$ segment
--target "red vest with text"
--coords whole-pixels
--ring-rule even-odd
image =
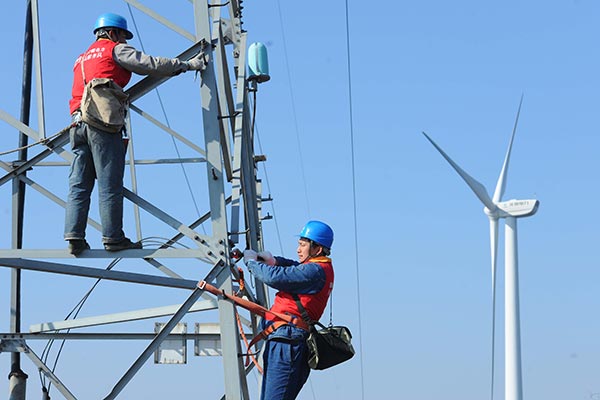
[[[306,262],[315,263],[319,264],[325,273],[326,279],[324,286],[318,293],[312,294],[298,294],[301,303],[306,310],[311,320],[318,321],[325,310],[329,296],[333,288],[334,274],[332,263],[330,258],[326,257],[318,257],[307,260]],[[290,293],[279,291],[276,294],[273,306],[271,308],[272,312],[285,313],[295,315],[302,319],[301,314],[293,297]],[[271,320],[277,318],[267,313],[267,319]]]
[[[99,39],[90,46],[87,51],[78,57],[73,68],[74,76],[72,91],[72,97],[69,104],[71,114],[80,107],[84,86],[82,71],[80,62],[84,62],[85,79],[86,83],[95,78],[110,78],[117,84],[123,88],[127,85],[131,78],[132,73],[116,63],[113,58],[113,49],[119,43],[104,39]]]

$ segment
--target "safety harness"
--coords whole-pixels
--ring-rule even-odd
[[[280,313],[272,311],[258,304],[240,297],[226,293],[224,290],[219,289],[203,280],[199,282],[197,286],[199,289],[207,291],[215,295],[224,297],[255,314],[256,314],[264,318],[267,313],[276,316],[280,321],[275,322],[281,322],[280,326],[284,324],[293,324],[302,329],[308,330],[308,325],[300,318],[294,315]]]
[[[225,291],[210,284],[203,280],[198,282],[197,287],[219,297],[226,299],[256,315],[266,318],[267,314],[276,318],[269,318],[273,322],[263,330],[252,338],[249,344],[244,334],[239,317],[236,311],[236,316],[241,335],[248,350],[246,354],[246,367],[250,362],[250,357],[261,374],[262,370],[259,365],[250,349],[261,340],[266,340],[268,336],[282,326],[287,325],[292,325],[308,332],[311,330],[311,320],[308,316],[297,295],[294,295],[299,312],[306,315],[299,316],[286,312],[282,312],[274,311],[252,301],[243,298],[238,294],[245,291],[245,283],[242,268],[238,268],[238,274],[239,292],[232,294],[226,293]],[[313,257],[310,261],[319,262],[330,262],[330,259],[326,257]],[[233,259],[241,259],[241,252],[235,248],[231,255]]]
[[[259,340],[264,340],[272,333],[281,326],[289,324],[293,325],[301,329],[308,331],[310,326],[301,318],[294,315],[281,313],[272,311],[263,306],[235,295],[229,294],[203,280],[196,285],[199,289],[207,291],[217,296],[220,296],[229,300],[252,313],[260,316],[264,318],[268,314],[275,316],[277,319],[270,325],[253,338],[248,345],[248,352]],[[240,278],[240,287],[243,287],[243,278]],[[246,364],[250,361],[247,359]]]

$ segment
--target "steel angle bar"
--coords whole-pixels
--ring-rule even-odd
[[[199,157],[190,157],[186,158],[176,158],[154,159],[135,159],[134,162],[135,165],[151,165],[174,164],[195,164],[205,162],[205,158]],[[51,161],[47,162],[43,162],[36,164],[36,167],[66,167],[70,166],[70,163],[63,161]],[[130,163],[130,159],[126,159],[126,164]]]
[[[23,353],[28,356],[38,369],[42,373],[49,379],[67,400],[76,400],[76,398],[57,377],[21,338],[16,340],[0,340],[0,352],[6,351]]]
[[[239,317],[242,324],[246,326],[251,327],[252,323],[253,322],[244,317],[238,314]]]
[[[219,130],[218,109],[217,99],[218,95],[214,66],[214,62],[209,62],[201,74],[200,94],[202,106],[202,124],[207,161],[206,166],[207,178],[213,235],[223,241],[224,248],[227,248],[227,218],[225,204],[225,191],[223,179],[223,162]],[[211,38],[211,25],[207,1],[193,0],[195,30],[198,41],[202,38]],[[212,58],[212,46],[205,49]]]
[[[78,256],[74,256],[66,249],[16,249],[4,250],[0,249],[0,258],[25,258],[44,259],[48,258],[59,259],[103,259],[126,258],[167,258],[171,259],[175,258],[179,259],[184,258],[193,258],[210,263],[210,260],[204,257],[205,251],[200,249],[140,249],[122,250],[117,253],[99,249],[85,250]]]
[[[181,276],[167,267],[161,263],[154,259],[144,259],[144,260],[157,269],[162,272],[167,276],[169,276],[175,278],[182,278],[182,276]]]
[[[227,180],[231,181],[233,177],[231,149],[231,142],[230,138],[233,127],[233,119],[235,115],[234,110],[231,89],[231,83],[229,77],[227,61],[221,28],[220,21],[215,21],[214,26],[213,33],[218,34],[217,47],[215,51],[216,55],[217,77],[217,81],[219,116],[219,124],[223,158]]]
[[[44,99],[43,89],[42,66],[42,61],[39,23],[38,2],[37,0],[32,0],[31,3],[32,11],[33,49],[34,57],[33,57],[36,86],[37,109],[38,113],[38,121],[39,131],[42,138],[46,138],[45,131],[45,122]]]
[[[151,275],[125,272],[102,269],[39,261],[28,259],[18,259],[0,258],[0,266],[41,272],[45,272],[104,279],[109,280],[143,284],[166,287],[185,289],[194,289],[198,281],[155,276]]]
[[[236,116],[234,122],[234,128],[233,132],[234,136],[233,172],[232,189],[232,204],[230,228],[232,233],[230,239],[235,243],[239,242],[238,234],[240,225],[240,209],[242,154],[243,113],[244,107],[244,103],[247,99],[246,92],[246,50],[246,35],[244,32],[240,38],[239,48],[240,52],[238,59],[238,66],[236,105]]]
[[[176,158],[170,159],[172,158],[166,159],[139,159],[134,161],[134,165],[150,165],[173,164],[196,164],[205,162],[207,160],[204,158],[199,157],[195,158]]]
[[[155,259],[151,258],[145,258],[144,260],[157,269],[162,272],[166,275],[173,278],[183,279],[183,277],[162,264]],[[211,300],[212,298],[211,296],[207,294],[203,294],[202,297],[206,300]]]
[[[242,90],[238,87],[238,102],[236,107],[242,108],[243,112],[239,113],[236,119],[236,154],[238,164],[235,165],[239,177],[238,181],[239,183],[237,195],[242,194],[244,198],[244,212],[249,230],[246,242],[253,248],[262,248],[262,243],[260,243],[259,233],[261,228],[258,199],[259,199],[257,192],[260,188],[259,183],[256,177],[256,167],[254,159],[254,136],[250,124],[251,117],[245,75],[241,74],[245,81],[237,83],[242,86]],[[265,284],[255,279],[256,287],[256,296],[259,303],[264,305],[268,304],[268,290]],[[246,35],[242,34],[242,42],[245,46]],[[240,59],[245,62],[245,58],[240,55]]]
[[[223,93],[226,97],[222,100],[226,107],[223,107],[232,118],[229,118],[229,124],[232,132],[234,128],[234,120],[233,115],[229,114],[234,112],[234,106],[231,80],[228,71],[229,71],[225,48],[225,40],[222,29],[223,21],[219,19],[216,31],[218,33],[217,60],[217,64],[219,75],[218,85],[224,89]]]
[[[189,225],[190,229],[194,229],[196,228],[209,219],[211,215],[210,211],[203,215],[191,224]],[[171,238],[166,244],[160,247],[161,248],[165,248],[169,246],[169,244],[175,243],[181,239],[185,236],[181,233],[179,233]],[[226,198],[225,203],[227,204],[231,203],[231,196],[230,196]]]
[[[42,160],[55,153],[57,153],[66,160],[71,161],[73,156],[62,148],[63,145],[68,142],[69,138],[68,132],[65,132],[53,139],[44,143],[47,148],[32,158],[14,168],[4,176],[0,178],[0,186],[10,180],[26,171]]]
[[[124,333],[75,333],[72,332],[68,333],[0,333],[0,339],[8,341],[21,339],[30,340],[41,340],[45,341],[50,340],[151,340],[156,337],[156,333],[132,333],[128,332]],[[220,340],[219,333],[170,333],[166,339],[177,340]],[[0,352],[2,352],[1,346]]]
[[[147,76],[147,77],[138,82],[127,90],[126,93],[129,94],[129,101],[132,103],[149,92],[173,77],[167,77]],[[188,60],[199,53],[202,50],[203,46],[202,40],[200,40],[175,58],[183,60]]]
[[[160,209],[142,198],[128,189],[124,188],[123,193],[125,197],[165,223],[200,245],[200,244],[206,246],[198,248],[204,252],[204,256],[212,260],[211,262],[215,262],[217,257],[215,254],[219,253],[218,247],[213,244],[214,238],[199,233],[195,231]]]
[[[214,65],[214,61],[208,64],[206,69],[201,72],[201,78],[200,95],[202,103],[202,125],[204,133],[205,148],[207,153],[207,176],[213,235],[222,241],[224,250],[228,248],[227,210],[225,206],[225,195],[222,146],[219,128],[219,112],[217,99],[218,93]],[[243,364],[239,356],[240,350],[239,332],[237,332],[233,305],[223,301],[219,301],[219,318],[221,329],[221,341],[222,345],[225,388],[225,393],[229,399],[249,398],[247,384],[243,370]],[[193,0],[195,31],[197,38],[203,38],[212,37],[211,32],[212,24],[208,5],[205,0]],[[224,265],[223,272],[218,276],[221,283],[220,287],[231,291],[231,275],[228,267]],[[228,278],[221,278],[224,274]],[[210,54],[212,49],[208,48]]]
[[[32,128],[15,118],[13,116],[1,109],[0,110],[0,118],[12,126],[19,131],[25,134],[32,139],[39,142],[40,137],[37,131],[33,130]]]
[[[151,258],[144,258],[144,260],[157,269],[162,272],[166,275],[172,278],[183,279],[183,277],[170,269],[155,259]],[[213,298],[207,294],[203,294],[202,297],[206,300],[210,300]]]
[[[66,161],[44,161],[46,162],[41,162],[36,164],[36,167],[66,167],[70,166],[70,163]]]
[[[110,400],[116,398],[123,389],[134,376],[167,336],[169,335],[171,331],[198,299],[204,291],[196,286],[187,300],[183,303],[179,309],[156,336],[153,340],[113,388],[109,395],[103,400]],[[225,269],[219,263],[213,267],[204,280],[208,282],[211,281],[221,273]]]
[[[66,206],[66,202],[25,175],[21,174],[17,178],[35,190],[54,202],[63,208],[67,207]],[[88,217],[87,223],[97,230],[101,232],[101,225],[93,219]],[[3,161],[0,161],[0,167],[7,171],[11,171],[11,167]]]
[[[240,335],[235,317],[236,311],[233,303],[220,297],[218,304],[219,304],[219,322],[221,329],[222,354],[225,372],[225,387],[226,397],[230,399],[234,399],[238,398],[249,399],[248,387],[245,378],[244,367],[240,355],[242,351],[239,339]],[[217,278],[216,286],[220,289],[225,291],[231,293],[232,289],[232,275],[223,270]]]
[[[139,2],[135,0],[125,0],[125,1],[139,10],[165,26],[189,40],[193,42],[195,41],[195,35],[180,27],[147,7],[143,5]]]
[[[178,310],[181,304],[153,308],[110,314],[66,320],[31,325],[29,329],[29,333],[37,333],[95,326],[134,321],[139,320],[161,317],[172,315]],[[206,300],[196,302],[187,312],[198,312],[217,309],[217,300],[213,297]]]
[[[248,375],[250,374],[255,367],[255,366],[254,362],[251,362],[245,369],[245,374]],[[256,360],[261,360],[262,358],[262,356],[260,356],[256,358],[258,359]]]
[[[256,184],[256,205],[257,213],[259,220],[262,213],[262,209],[263,205],[262,202],[263,196],[262,198],[263,188],[262,181],[257,181]],[[263,219],[264,219],[268,218],[267,217],[266,215]]]
[[[131,128],[131,113],[127,113],[125,124],[125,128],[128,133],[129,139],[127,142],[127,146],[126,151],[129,155],[129,160],[124,164],[129,166],[131,185],[131,189],[133,193],[138,193],[137,179],[137,175],[135,167],[135,150],[133,145],[134,141],[133,131]],[[133,212],[136,231],[136,238],[139,242],[142,238],[141,218],[139,207],[137,204],[133,204]]]
[[[118,395],[135,375],[141,369],[143,365],[159,346],[169,335],[170,332],[185,315],[189,309],[196,301],[200,296],[203,290],[195,289],[186,301],[182,305],[179,309],[156,336],[154,339],[143,352],[117,383],[109,394],[104,400],[108,400],[116,398]]]
[[[241,18],[241,12],[240,1],[238,0],[231,0],[227,2],[229,3],[230,15],[233,17]]]
[[[178,133],[171,128],[164,124],[159,121],[135,105],[131,104],[130,109],[134,111],[144,118],[188,146],[204,156],[206,156],[206,152],[201,148],[197,145],[188,139]],[[136,160],[136,165],[138,162]]]
[[[244,118],[243,122],[242,147],[242,191],[244,199],[245,214],[248,220],[249,232],[249,242],[252,248],[263,249],[262,239],[258,236],[261,229],[259,211],[258,196],[257,192],[260,184],[256,178],[256,169],[253,157],[253,133],[248,125],[250,123],[248,118]],[[256,290],[256,294],[259,304],[268,305],[268,290],[266,284],[255,278],[254,278]],[[245,106],[246,115],[249,115],[247,102]]]
[[[153,259],[144,259],[149,263],[167,275],[173,277],[179,278],[180,276],[166,267],[157,261]],[[210,218],[210,212],[207,212],[191,224],[189,226],[192,230],[199,226]],[[185,236],[180,233],[175,235],[159,248],[160,249],[167,248],[171,245],[177,242]],[[226,197],[226,204],[229,204],[231,201],[231,197]]]
[[[247,92],[245,92],[246,100],[244,103],[244,112],[245,116],[241,122],[242,126],[241,133],[241,190],[244,197],[244,213],[248,222],[249,232],[246,241],[250,243],[251,248],[256,249],[264,248],[260,237],[261,225],[260,216],[261,206],[259,202],[260,197],[259,193],[262,187],[256,176],[256,166],[254,160],[254,133],[249,126],[250,122],[250,116],[249,105],[247,99]],[[255,278],[256,290],[256,296],[258,303],[264,305],[269,303],[269,294],[267,285]]]

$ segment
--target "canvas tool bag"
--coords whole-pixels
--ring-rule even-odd
[[[312,321],[302,305],[298,296],[294,294],[294,298],[305,322],[310,326],[309,336],[306,341],[309,354],[308,364],[311,369],[321,370],[326,369],[339,364],[348,360],[354,356],[355,352],[351,342],[352,335],[349,329],[344,326],[333,326],[330,322],[330,325],[326,327],[318,322]],[[317,325],[322,329],[317,329],[315,325]]]
[[[81,111],[82,121],[94,127],[108,132],[115,133],[121,132],[124,126],[128,103],[128,96],[119,85],[109,78],[95,78],[88,82],[86,82],[84,67],[84,61],[82,60],[81,65],[84,87],[80,108]]]

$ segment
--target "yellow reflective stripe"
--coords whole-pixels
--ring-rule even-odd
[[[311,258],[306,262],[331,262],[331,259],[327,257],[324,256],[320,257]]]

